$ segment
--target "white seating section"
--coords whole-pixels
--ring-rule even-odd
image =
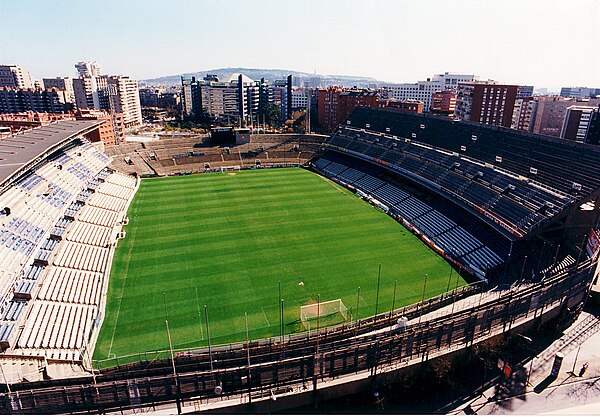
[[[84,139],[77,139],[36,166],[0,195],[0,208],[11,207],[10,216],[0,216],[0,347],[13,355],[34,355],[56,360],[79,360],[82,348],[89,338],[92,327],[97,318],[109,267],[110,255],[116,241],[119,226],[125,217],[125,210],[136,189],[136,178],[109,171],[106,167],[112,160]]]
[[[109,278],[105,273],[108,269],[109,256],[116,239],[118,222],[125,216],[123,212],[135,191],[136,179],[117,173],[111,173],[96,189],[86,201],[74,220],[67,228],[63,239],[54,251],[55,255],[44,276],[42,285],[37,294],[34,306],[27,320],[18,342],[18,347],[26,354],[42,354],[56,360],[79,360],[80,351],[86,342],[93,322],[98,318],[98,311],[105,282]]]
[[[75,142],[67,148],[40,164],[0,196],[0,208],[9,207],[12,215],[0,217],[0,312],[12,298],[12,293],[22,272],[27,266],[29,258],[35,253],[35,249],[51,229],[80,190],[84,189],[87,183],[110,162],[110,158],[100,153],[90,144],[84,140]]]
[[[444,215],[405,191],[370,175],[338,163],[329,161],[323,157],[313,163],[320,171],[358,189],[368,194],[387,205],[393,214],[398,214],[411,224],[443,250],[482,274],[486,271],[502,263],[503,259],[471,234]]]
[[[54,268],[50,268],[42,286],[39,291],[37,297],[39,300],[63,302],[95,305],[99,304],[100,299],[103,274],[89,271],[82,271],[60,267]]]

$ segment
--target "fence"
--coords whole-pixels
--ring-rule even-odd
[[[289,338],[283,343],[268,341],[253,342],[213,351],[210,357],[204,350],[175,358],[177,374],[174,376],[170,361],[164,360],[126,365],[107,370],[96,377],[98,383],[58,381],[61,385],[42,388],[23,385],[11,393],[0,394],[0,413],[62,413],[88,411],[104,412],[113,410],[149,407],[172,401],[207,401],[248,395],[249,400],[292,390],[316,389],[317,381],[370,370],[373,375],[379,367],[400,366],[414,360],[425,360],[430,356],[459,349],[506,331],[517,321],[533,320],[543,312],[571,307],[583,300],[589,291],[595,262],[586,260],[539,283],[500,291],[498,296],[468,308],[410,324],[403,330],[392,330],[389,320],[398,313],[383,315],[371,319],[371,333],[354,335],[353,328],[344,326],[319,334],[313,333]],[[411,310],[403,313],[414,316],[418,313]],[[425,313],[425,306],[419,305],[420,313]]]

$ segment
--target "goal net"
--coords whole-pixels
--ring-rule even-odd
[[[308,305],[301,306],[300,313],[300,319],[304,327],[308,330],[315,329],[318,323],[321,327],[325,327],[341,323],[347,320],[348,316],[348,310],[341,299],[337,299]]]

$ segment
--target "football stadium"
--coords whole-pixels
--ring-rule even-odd
[[[99,121],[62,121],[0,140],[0,344],[3,381],[0,408],[5,413],[104,412],[153,409],[170,403],[180,412],[216,409],[271,412],[276,399],[280,410],[371,388],[431,359],[455,353],[501,335],[523,334],[552,323],[558,329],[578,316],[594,282],[599,244],[600,151],[592,146],[501,128],[386,110],[359,107],[329,135],[294,134],[254,135],[226,146],[190,137],[101,148],[87,138]]]

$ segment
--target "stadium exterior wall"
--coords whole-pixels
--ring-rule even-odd
[[[338,331],[283,345],[244,345],[212,354],[213,372],[208,365],[208,354],[204,351],[177,358],[174,362],[177,370],[174,376],[169,360],[146,363],[139,367],[125,367],[98,375],[96,384],[80,379],[72,381],[53,381],[42,384],[22,384],[13,386],[12,392],[0,394],[0,413],[60,413],[86,411],[102,412],[158,406],[175,402],[191,411],[230,405],[228,400],[237,402],[240,407],[247,407],[246,403],[271,405],[274,399],[283,406],[283,397],[290,397],[289,406],[299,406],[312,394],[313,401],[324,400],[369,386],[373,378],[394,380],[400,372],[435,357],[448,355],[499,335],[545,323],[558,316],[578,314],[589,292],[596,267],[596,260],[587,259],[557,273],[541,282],[471,296],[472,302],[456,308],[437,311],[420,318],[415,314],[403,330],[390,325],[398,316],[382,315],[378,323],[384,326],[365,334],[354,333],[351,325]],[[251,365],[247,366],[248,354],[251,354]]]

